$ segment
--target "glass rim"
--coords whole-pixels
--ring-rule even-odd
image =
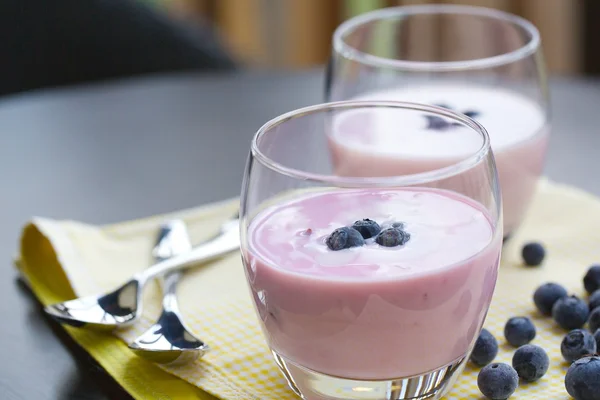
[[[433,182],[455,176],[470,169],[476,165],[489,154],[491,149],[489,135],[486,129],[478,122],[462,114],[441,107],[417,103],[396,101],[340,101],[317,104],[288,112],[272,119],[258,129],[251,142],[251,156],[267,168],[278,173],[295,179],[324,184],[336,187],[349,187],[353,188],[370,187],[398,187],[411,186]],[[351,177],[314,173],[287,166],[274,160],[263,152],[260,148],[260,141],[262,137],[274,128],[290,120],[321,112],[383,107],[431,113],[449,118],[477,132],[482,138],[482,144],[476,151],[445,167],[418,173],[392,176],[374,177]]]
[[[509,64],[525,58],[533,54],[540,48],[541,42],[539,31],[534,24],[522,17],[506,12],[485,7],[462,5],[447,5],[432,4],[428,5],[401,6],[384,8],[358,15],[345,21],[336,28],[333,35],[333,47],[335,52],[347,59],[359,62],[363,64],[375,67],[386,67],[395,69],[415,71],[458,71],[489,68]],[[377,20],[395,17],[434,14],[460,14],[487,17],[506,22],[520,27],[530,35],[529,40],[522,46],[512,51],[494,56],[460,61],[413,61],[381,57],[361,51],[346,43],[344,36],[363,24]]]

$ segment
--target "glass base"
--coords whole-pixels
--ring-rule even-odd
[[[418,376],[377,381],[368,381],[348,379],[322,374],[298,365],[286,359],[273,351],[274,358],[293,391],[304,400],[432,400],[441,399],[453,385],[465,366],[468,357],[462,358],[440,369]]]

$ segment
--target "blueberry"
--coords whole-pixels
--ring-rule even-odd
[[[379,245],[386,247],[393,247],[405,244],[410,238],[410,234],[397,228],[389,228],[382,231],[378,235],[375,240]]]
[[[476,342],[470,358],[471,362],[479,366],[484,366],[492,362],[498,353],[498,343],[496,339],[486,328],[482,329]]]
[[[600,289],[595,291],[594,291],[589,298],[588,302],[589,306],[589,310],[593,310],[598,307],[600,307]]]
[[[327,246],[332,250],[336,251],[352,247],[356,247],[364,245],[364,240],[360,233],[356,230],[352,228],[348,227],[343,227],[335,230],[327,237],[326,242]]]
[[[403,222],[395,222],[391,224],[392,228],[397,228],[403,230],[405,226],[405,223]]]
[[[360,233],[364,239],[367,239],[377,235],[381,230],[381,229],[378,223],[372,220],[368,219],[364,219],[355,222],[352,227]]]
[[[438,116],[430,115],[426,115],[425,118],[426,118],[428,123],[427,128],[427,129],[438,130],[446,130],[452,126],[450,122],[443,118]]]
[[[596,332],[599,328],[600,330],[600,308],[595,308],[590,314],[588,320],[589,330],[592,332]]]
[[[552,315],[554,320],[564,329],[569,330],[581,328],[587,320],[589,315],[589,309],[587,304],[576,296],[572,295],[573,296],[564,297],[557,300],[552,309]]]
[[[583,280],[584,284],[585,290],[590,294],[599,289],[600,289],[600,265],[592,265],[588,270]]]
[[[596,352],[596,342],[594,336],[586,330],[582,329],[576,329],[569,332],[563,339],[561,345],[561,353],[564,359],[569,362],[572,362],[582,357]]]
[[[514,392],[518,386],[519,378],[517,372],[510,365],[503,363],[495,363],[484,367],[479,373],[477,380],[478,387],[482,394],[488,398],[494,400],[501,400],[508,399]]]
[[[540,286],[534,293],[533,299],[535,304],[538,309],[543,315],[550,316],[552,315],[552,308],[558,299],[568,296],[566,289],[562,286],[556,283],[547,283]]]
[[[565,386],[568,394],[576,400],[600,400],[600,357],[596,356],[588,356],[580,359],[574,362],[569,368],[566,374],[565,381]]]
[[[537,266],[541,264],[545,256],[545,250],[543,246],[539,243],[527,243],[522,249],[522,256],[524,263],[528,266]]]
[[[527,344],[517,349],[512,358],[512,366],[517,372],[520,378],[526,382],[533,382],[538,380],[545,375],[549,367],[549,358],[546,352],[540,347],[535,345]]]
[[[599,329],[597,330],[596,330],[593,336],[594,336],[596,343],[596,351],[598,352],[600,349],[600,329]]]
[[[480,112],[473,110],[467,110],[462,113],[470,118],[475,118],[480,115]]]
[[[505,326],[504,331],[505,338],[512,346],[517,347],[524,345],[528,343],[536,337],[536,328],[530,319],[526,317],[513,317],[508,320]]]

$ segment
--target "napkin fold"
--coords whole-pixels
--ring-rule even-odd
[[[239,252],[219,260],[188,270],[178,288],[181,311],[190,328],[212,348],[201,360],[185,366],[159,366],[135,357],[125,345],[151,325],[160,314],[160,291],[156,283],[149,284],[144,294],[145,309],[141,320],[132,327],[108,334],[65,327],[70,336],[84,348],[136,399],[208,399],[238,400],[295,399],[278,370],[265,343],[249,296]],[[545,347],[551,359],[551,366],[547,376],[537,383],[521,386],[514,395],[514,399],[568,399],[563,382],[567,366],[560,356],[560,342],[564,333],[549,320],[536,313],[531,299],[533,291],[540,284],[549,281],[561,282],[573,293],[584,295],[581,280],[589,264],[600,261],[600,199],[575,188],[542,181],[525,224],[504,248],[499,280],[486,325],[502,345],[497,361],[510,362],[513,351],[505,342],[502,335],[504,323],[510,316],[523,315],[532,317],[539,331],[534,343]],[[19,258],[16,264],[38,298],[44,304],[67,300],[75,297],[96,294],[112,289],[153,262],[151,252],[160,224],[172,218],[181,218],[186,222],[194,245],[216,234],[221,223],[237,210],[238,200],[231,200],[184,211],[106,226],[94,226],[73,221],[58,221],[35,217],[23,229]],[[548,249],[547,259],[540,268],[523,267],[519,254],[522,244],[529,240],[541,241]],[[476,384],[477,369],[469,365],[447,399],[471,399],[481,397]]]

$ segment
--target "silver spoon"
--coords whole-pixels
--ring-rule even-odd
[[[144,285],[152,279],[170,272],[213,260],[239,248],[239,219],[235,218],[224,223],[221,227],[221,232],[214,238],[185,253],[163,260],[136,274],[128,281],[114,291],[97,296],[89,296],[47,306],[44,310],[58,322],[76,327],[83,327],[98,330],[111,330],[119,326],[131,325],[142,313],[142,293]]]
[[[183,322],[179,312],[176,295],[176,287],[181,275],[181,271],[168,272],[161,280],[163,289],[163,310],[157,322],[136,339],[128,346],[136,355],[154,362],[164,364],[181,364],[191,362],[203,356],[208,349],[207,345],[193,335]],[[184,222],[180,220],[173,220],[161,227],[157,245],[152,252],[157,260],[162,260],[191,250],[192,248]]]

